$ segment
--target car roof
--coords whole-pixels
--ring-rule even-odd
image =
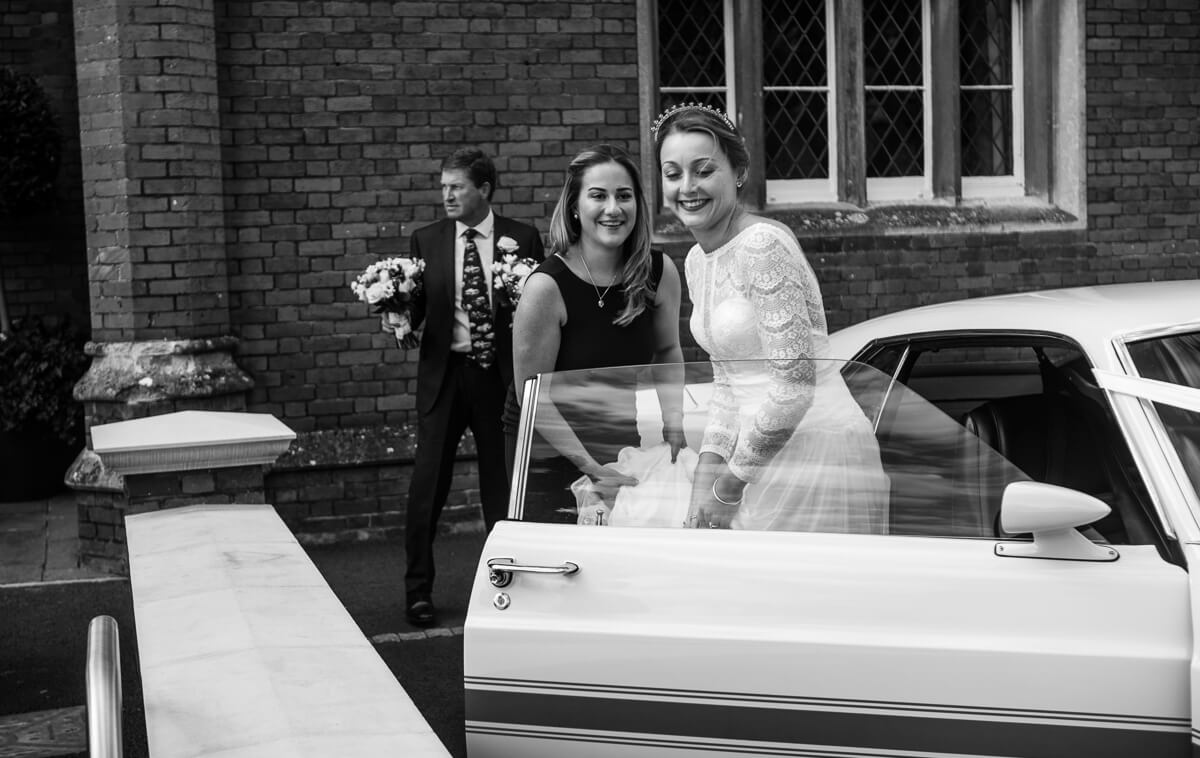
[[[966,299],[918,307],[874,318],[838,331],[830,336],[832,356],[850,359],[871,341],[910,334],[985,331],[1038,332],[1065,336],[1079,344],[1098,367],[1120,370],[1111,344],[1114,338],[1192,323],[1200,330],[1200,280],[1176,280],[1172,281],[1115,284],[1033,291]]]

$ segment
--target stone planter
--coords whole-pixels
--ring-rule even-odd
[[[65,490],[64,476],[76,453],[59,441],[20,432],[0,431],[0,502],[16,502],[43,499]]]

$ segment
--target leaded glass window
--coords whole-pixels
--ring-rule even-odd
[[[673,103],[698,101],[736,115],[753,157],[748,198],[765,205],[836,201],[865,204],[953,197],[970,199],[1044,196],[1054,181],[1047,166],[1060,164],[1069,175],[1081,159],[1048,157],[1051,123],[1067,123],[1077,131],[1081,122],[1070,113],[1057,115],[1058,93],[1080,89],[1065,66],[1047,66],[1057,60],[1075,61],[1081,53],[1074,49],[1050,61],[1049,34],[1064,18],[1071,34],[1075,28],[1057,5],[1016,0],[861,0],[856,4],[827,0],[638,0],[639,22],[657,26],[656,48],[642,48],[642,71],[658,73],[642,79],[642,97],[651,118]],[[1022,81],[1024,70],[1051,71],[1054,89],[1038,80]],[[1079,10],[1084,0],[1060,0]],[[650,156],[645,168],[658,173]]]
[[[729,78],[727,69],[725,8],[726,0],[658,0],[658,27],[659,111],[680,102],[699,102],[727,111],[729,98]]]
[[[765,168],[767,180],[810,179],[825,179],[829,178],[830,148],[829,118],[830,94],[828,30],[825,0],[763,0],[764,61],[763,66]]]
[[[960,18],[960,100],[962,167],[962,176],[1005,176],[1014,174],[1014,133],[1013,17],[1011,0],[959,0]]]
[[[920,176],[924,174],[925,152],[924,116],[925,104],[922,0],[865,0],[864,5],[863,31],[865,96],[864,113],[866,133],[867,176],[871,178]]]

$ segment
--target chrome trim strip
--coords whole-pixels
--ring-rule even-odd
[[[912,347],[911,342],[905,345],[904,349],[890,378],[888,386],[881,403],[876,417],[873,421],[873,431],[877,436],[884,413],[894,389],[898,382],[898,377],[907,364]]]
[[[537,405],[541,384],[541,374],[528,378],[524,385],[522,395],[522,410],[519,424],[514,461],[513,479],[511,483],[508,515],[510,519],[519,520],[523,519],[524,501]]]

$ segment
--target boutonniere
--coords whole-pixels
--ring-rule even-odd
[[[496,243],[496,247],[499,252],[505,255],[515,255],[519,249],[519,245],[517,241],[508,236],[501,236]]]

